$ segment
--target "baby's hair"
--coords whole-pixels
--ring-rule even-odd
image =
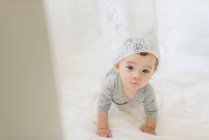
[[[138,54],[142,56],[145,56],[151,53],[141,52],[139,53]],[[157,68],[158,64],[158,60],[155,56],[156,60],[155,65],[155,70]]]

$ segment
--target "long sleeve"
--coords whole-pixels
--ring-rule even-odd
[[[144,92],[145,92],[146,96],[143,103],[144,105],[145,112],[147,117],[147,119],[151,119],[156,120],[157,118],[158,112],[156,100],[153,89],[151,86],[152,85],[148,85]]]
[[[100,94],[99,95],[98,101],[97,104],[97,110],[99,111],[106,112],[110,109],[113,96],[112,80],[111,79],[107,79],[107,80],[102,89]]]

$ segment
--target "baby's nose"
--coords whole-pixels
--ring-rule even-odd
[[[134,74],[134,78],[138,80],[140,79],[140,72],[135,72]]]

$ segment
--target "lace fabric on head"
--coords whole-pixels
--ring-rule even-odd
[[[137,53],[144,52],[153,54],[155,57],[159,59],[159,52],[157,44],[158,43],[154,40],[153,40],[143,37],[138,37],[140,38],[135,37],[134,38],[130,38],[126,40],[125,41],[116,51],[116,55],[115,58],[114,63],[117,63],[129,56]]]

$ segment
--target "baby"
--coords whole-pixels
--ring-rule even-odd
[[[105,85],[104,85],[101,93],[99,96],[97,108],[97,118],[98,122],[97,131],[97,135],[104,137],[112,137],[112,134],[108,124],[108,111],[111,107],[111,103],[115,104],[121,108],[129,106],[134,106],[132,105],[138,106],[143,103],[145,111],[146,117],[145,124],[139,128],[140,130],[146,133],[155,135],[156,122],[157,118],[157,107],[154,92],[149,82],[153,75],[157,69],[159,59],[158,54],[158,50],[156,44],[151,41],[144,38],[130,38],[124,42],[117,53],[117,56],[115,60],[114,66],[114,70],[108,73]]]

